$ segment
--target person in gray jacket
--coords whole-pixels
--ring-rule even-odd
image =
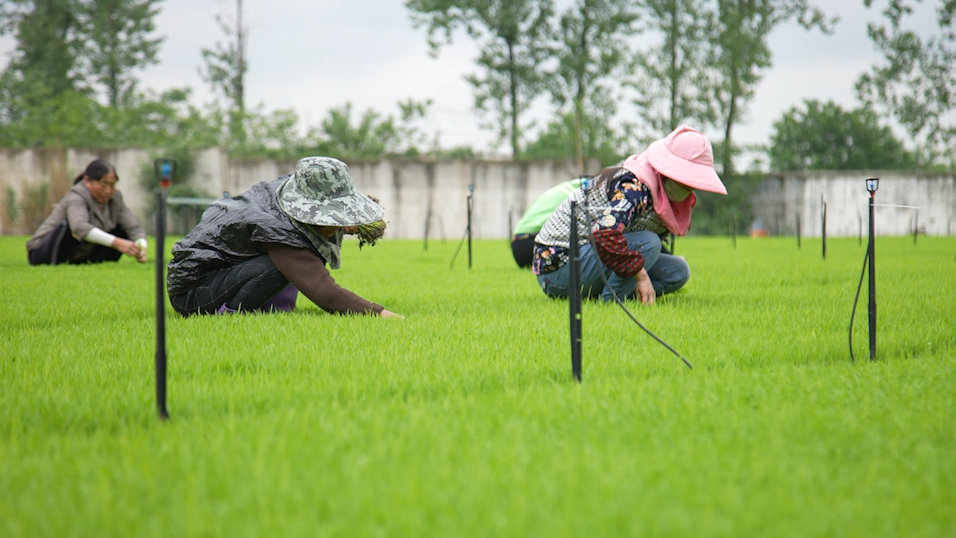
[[[338,269],[340,265],[340,249],[345,229],[379,221],[384,217],[382,208],[355,188],[346,163],[327,157],[307,157],[297,162],[294,174],[258,183],[240,195],[211,203],[204,213],[199,224],[173,247],[167,275],[167,289],[173,308],[184,317],[195,314],[225,314],[244,311],[292,310],[298,290],[321,308],[329,313],[376,315],[384,317],[400,316],[339,286],[326,268]]]
[[[55,265],[63,263],[78,264],[117,261],[124,253],[142,263],[146,261],[146,235],[144,229],[126,205],[120,192],[115,189],[119,178],[112,164],[102,159],[93,160],[74,180],[72,187],[54,208],[51,214],[39,227],[26,245],[29,263],[33,265]]]

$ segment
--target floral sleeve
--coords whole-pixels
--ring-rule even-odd
[[[652,201],[648,187],[636,179],[630,172],[611,183],[609,190],[610,205],[597,220],[592,229],[599,257],[604,264],[622,278],[630,278],[637,274],[644,267],[644,260],[639,252],[629,250],[623,231],[633,218],[652,207]]]

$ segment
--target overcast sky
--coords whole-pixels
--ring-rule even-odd
[[[398,115],[397,101],[408,98],[434,101],[423,129],[430,133],[439,132],[442,147],[468,144],[482,150],[488,147],[491,136],[480,128],[472,111],[473,95],[462,75],[475,71],[476,44],[461,34],[452,46],[443,47],[437,59],[429,56],[424,29],[414,29],[402,0],[244,0],[244,20],[250,31],[248,46],[249,70],[246,82],[246,100],[249,105],[263,104],[266,109],[293,108],[306,124],[317,125],[330,108],[351,101],[355,110],[362,111],[370,107],[387,114]],[[745,122],[737,128],[735,137],[739,143],[767,143],[774,120],[806,98],[835,101],[847,108],[857,107],[852,88],[858,75],[880,60],[866,34],[866,22],[880,19],[877,11],[863,8],[863,0],[831,0],[814,2],[829,14],[841,17],[833,35],[805,31],[794,23],[775,30],[770,39],[774,64],[761,81]],[[196,72],[202,63],[200,50],[225,39],[214,18],[217,14],[235,15],[235,0],[163,0],[156,22],[157,34],[166,37],[160,52],[160,63],[140,73],[141,85],[155,89],[190,86],[197,103],[212,100],[212,93]],[[912,22],[921,32],[933,33],[933,1],[927,0],[931,7],[922,6]],[[5,65],[15,42],[8,36],[0,39],[0,65]],[[541,117],[551,116],[548,103],[542,100],[532,112]],[[571,0],[559,0],[559,6],[569,5]]]

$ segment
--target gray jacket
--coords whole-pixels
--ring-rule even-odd
[[[145,230],[123,201],[123,196],[119,191],[115,191],[110,201],[101,208],[82,181],[75,184],[53,209],[52,213],[39,227],[26,245],[27,250],[31,251],[38,247],[62,220],[67,220],[72,235],[80,242],[95,226],[108,233],[118,227],[124,230],[128,238],[133,241],[146,237]],[[92,250],[92,243],[83,243],[80,248]]]
[[[182,294],[201,284],[217,271],[264,254],[255,243],[280,244],[310,250],[335,270],[340,264],[340,248],[343,234],[340,228],[330,239],[314,232],[309,226],[295,221],[283,212],[278,204],[277,192],[290,176],[284,176],[269,182],[260,182],[238,196],[211,203],[203,214],[200,222],[185,238],[174,245],[172,250],[173,258],[168,265],[167,288],[170,297]]]

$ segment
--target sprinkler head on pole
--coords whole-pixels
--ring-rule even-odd
[[[873,195],[877,191],[879,182],[879,178],[870,178],[865,180],[866,184],[866,190]]]
[[[154,160],[154,171],[160,185],[163,189],[168,189],[172,183],[172,179],[175,174],[177,167],[177,161],[172,159],[166,159],[163,158]]]

